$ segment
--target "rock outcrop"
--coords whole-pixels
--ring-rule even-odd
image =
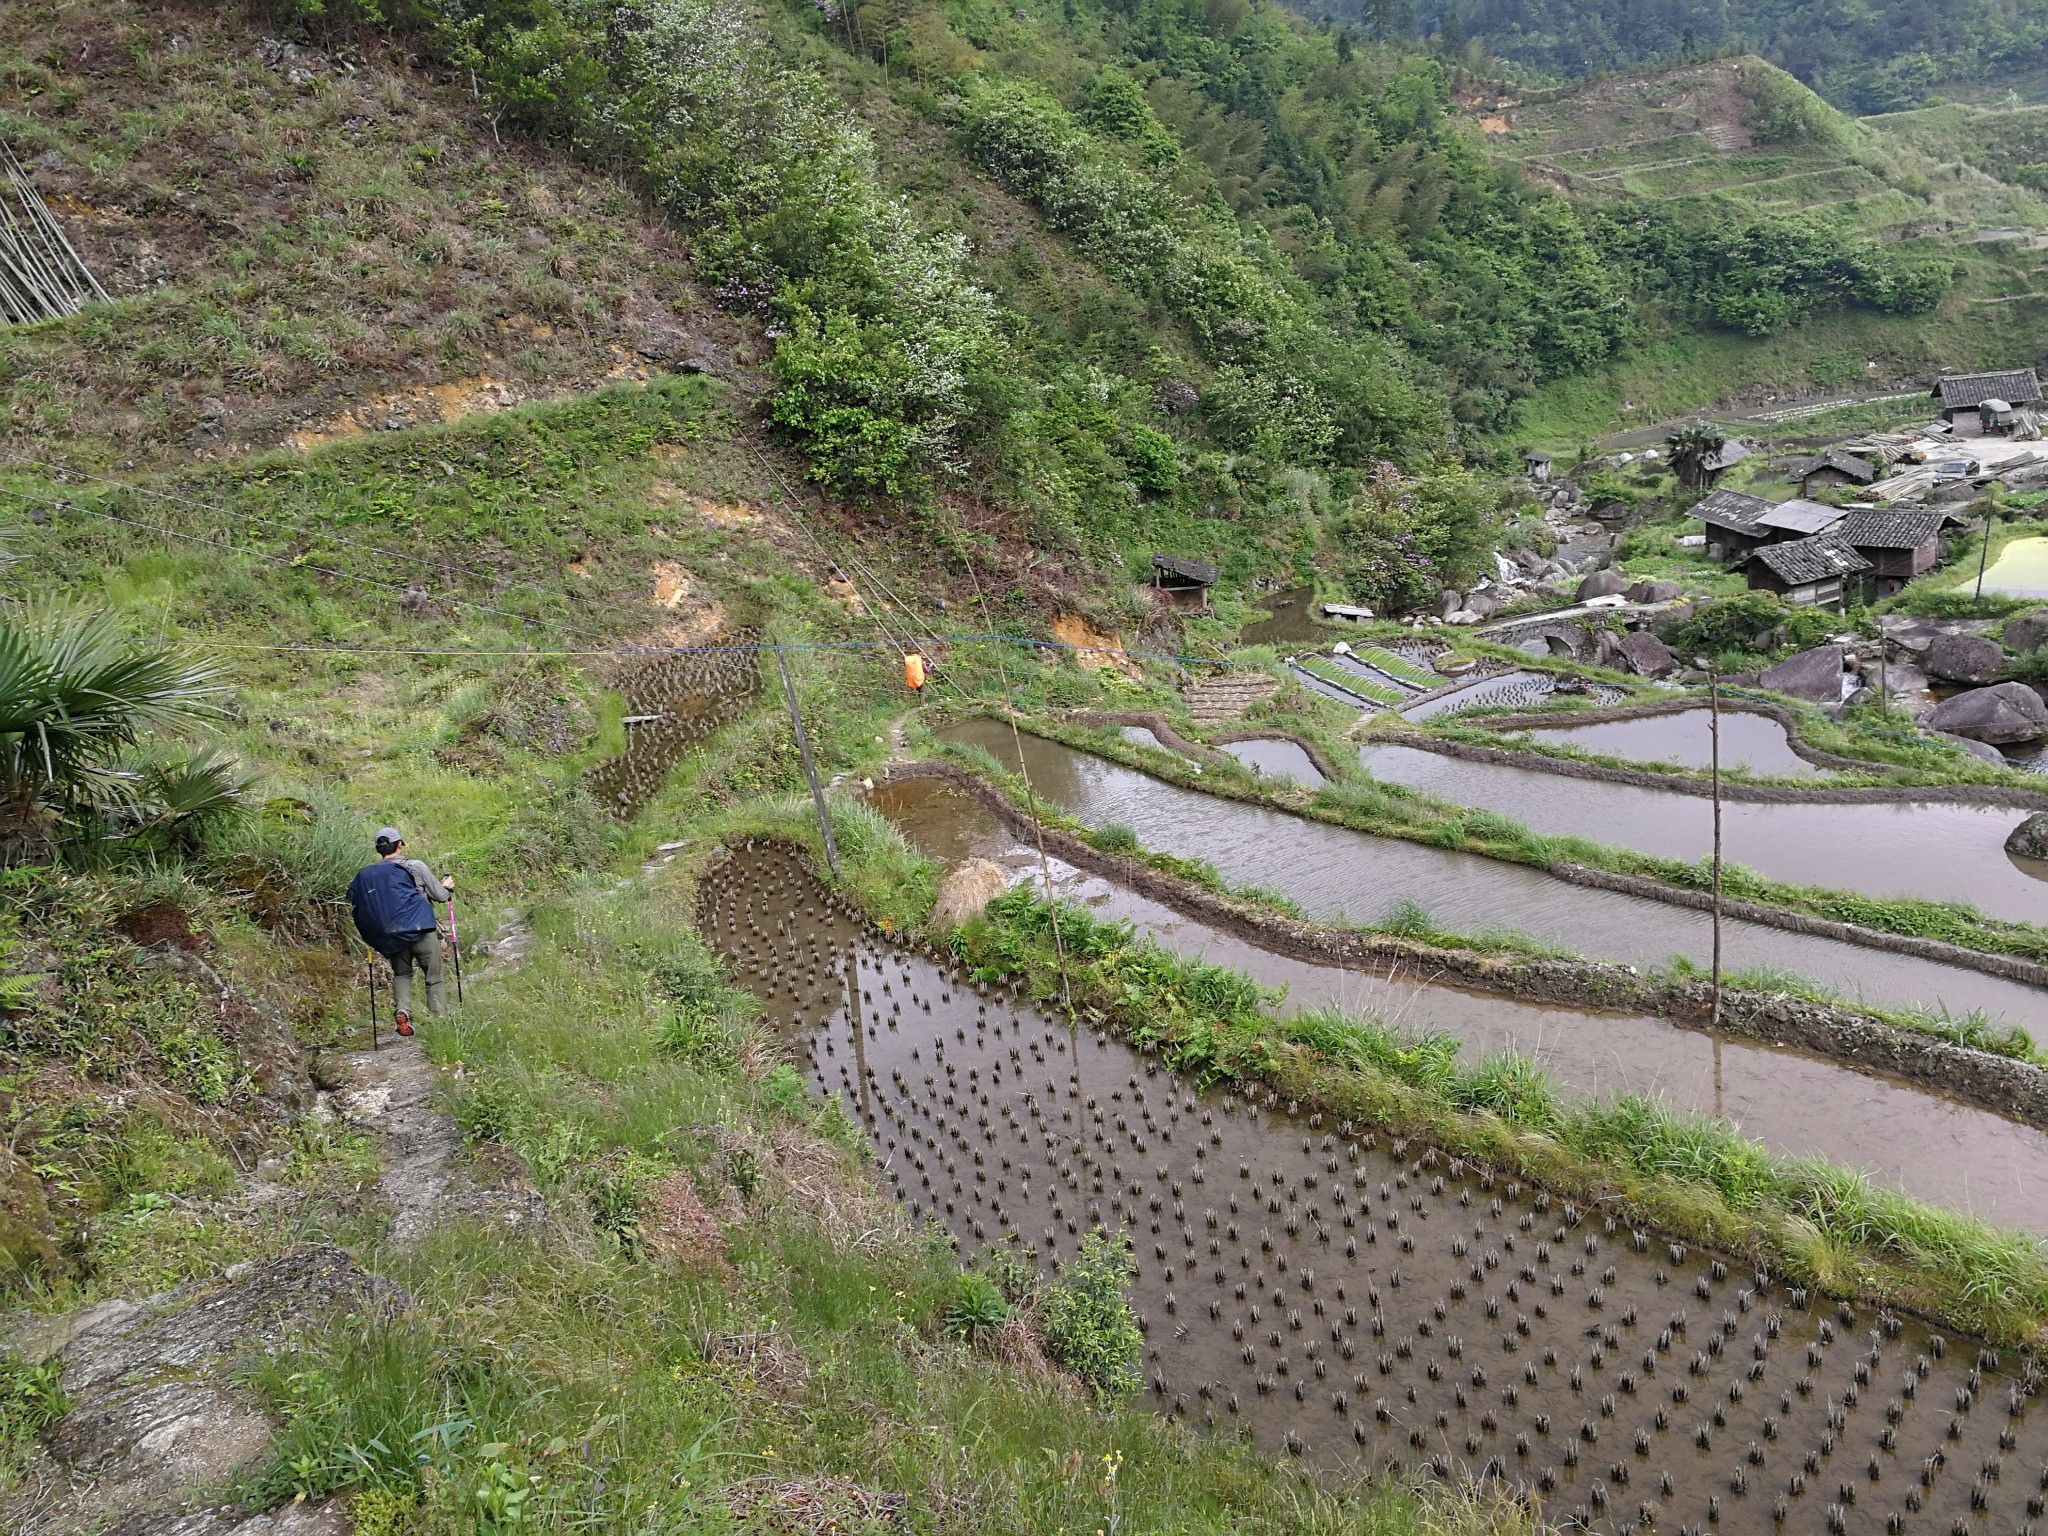
[[[2048,735],[2048,707],[2034,691],[2023,684],[2009,682],[1959,693],[1937,706],[1924,720],[1929,729],[1995,745],[2037,740]]]
[[[1680,596],[1681,588],[1676,582],[1644,580],[1634,583],[1625,589],[1624,595],[1632,602],[1649,604],[1671,602]]]
[[[1999,643],[1986,637],[1961,633],[1937,636],[1926,651],[1925,669],[1930,676],[1949,682],[1984,684],[1994,680],[2004,665],[2005,651]]]
[[[1842,700],[1843,652],[1839,645],[1826,645],[1800,653],[1758,675],[1758,685],[1767,690],[1804,701],[1833,705]]]
[[[1630,670],[1647,677],[1662,677],[1675,670],[1678,658],[1668,645],[1651,633],[1635,632],[1623,636],[1617,643],[1617,651]]]
[[[181,1508],[196,1490],[214,1489],[267,1454],[273,1429],[264,1414],[230,1385],[230,1363],[256,1353],[276,1353],[308,1330],[361,1323],[409,1309],[412,1300],[398,1285],[361,1270],[341,1248],[315,1244],[274,1259],[235,1265],[218,1276],[138,1301],[113,1300],[54,1316],[16,1315],[0,1320],[0,1345],[34,1364],[57,1360],[68,1410],[42,1438],[41,1498],[14,1509],[0,1496],[0,1527],[17,1536],[109,1527],[153,1536],[242,1530],[206,1512]],[[320,1526],[290,1527],[311,1536]]]
[[[2002,633],[2003,643],[2017,654],[2028,654],[2048,643],[2048,608],[2040,608],[2018,616],[2007,623]]]
[[[2048,861],[2048,813],[2036,812],[2029,815],[2008,834],[2004,846],[2007,852],[2018,857]]]
[[[1622,594],[1629,585],[1628,578],[1619,570],[1607,569],[1594,572],[1581,580],[1576,589],[1576,600],[1581,602],[1600,597]]]

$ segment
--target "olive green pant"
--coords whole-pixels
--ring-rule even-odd
[[[442,939],[437,930],[423,936],[391,959],[395,1011],[410,1014],[413,973],[416,962],[425,974],[427,1008],[430,1013],[440,1015],[447,1011]]]

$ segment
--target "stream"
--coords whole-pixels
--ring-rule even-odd
[[[1572,884],[1536,868],[1357,831],[1186,789],[1049,740],[1023,734],[1024,764],[1037,793],[1089,825],[1128,824],[1148,849],[1209,861],[1233,882],[1270,888],[1288,896],[1316,920],[1372,922],[1403,902],[1419,903],[1445,931],[1473,934],[1509,929],[1588,957],[1653,967],[1685,955],[1704,969],[1711,958],[1712,922],[1708,914],[1658,901]],[[1799,976],[1875,1006],[1941,1008],[1957,1018],[1977,1009],[1990,1019],[2037,1025],[2048,1009],[2044,989],[1960,967],[1752,923],[1723,923],[1724,960],[1731,972],[1766,968]],[[1012,772],[1020,766],[1010,731],[985,720],[948,728],[945,738],[985,749]]]
[[[1543,1500],[1546,1515],[1617,1534],[1654,1527],[1762,1536],[1796,1516],[1796,1530],[1847,1532],[2019,1528],[2036,1507],[2048,1436],[2029,1414],[2037,1369],[1875,1310],[1816,1303],[1775,1281],[1416,1144],[1263,1097],[1194,1089],[1118,1042],[1067,1027],[1004,990],[978,989],[954,964],[878,940],[785,850],[741,847],[711,867],[700,885],[699,926],[808,1064],[815,1085],[840,1099],[913,1216],[939,1222],[965,1252],[1014,1244],[1049,1274],[1097,1225],[1130,1241],[1146,1394],[1159,1410],[1325,1467],[1418,1465],[1440,1477],[1493,1476]]]

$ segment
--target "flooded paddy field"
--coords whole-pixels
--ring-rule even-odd
[[[966,1252],[1014,1244],[1048,1272],[1098,1226],[1131,1242],[1148,1399],[1162,1411],[1322,1465],[1409,1465],[1498,1478],[1541,1499],[1546,1516],[1606,1531],[1879,1533],[2025,1530],[2048,1499],[2048,1429],[2035,1405],[2036,1363],[1937,1334],[1910,1318],[1815,1299],[1774,1279],[1369,1126],[1340,1123],[1270,1097],[1194,1090],[1144,1056],[972,982],[949,962],[883,943],[783,850],[741,848],[705,874],[699,926],[809,1063],[814,1082],[865,1128],[881,1168],[914,1215],[941,1223]]]
[[[1327,781],[1307,752],[1296,742],[1279,738],[1252,738],[1218,744],[1218,749],[1251,769],[1261,777],[1280,782],[1317,787]]]
[[[1516,730],[1539,741],[1635,762],[1666,763],[1706,773],[1712,764],[1710,711],[1703,708],[1679,713],[1588,723],[1572,723],[1567,715],[1558,724]],[[1825,776],[1826,771],[1798,755],[1790,746],[1785,725],[1767,716],[1724,709],[1720,719],[1720,755],[1723,768],[1739,767],[1755,774],[1785,777]]]
[[[1966,902],[1991,915],[2018,921],[2048,921],[2048,885],[2016,865],[2004,852],[2004,838],[2029,814],[2023,809],[1934,802],[1768,803],[1723,800],[1723,856],[1771,879],[1882,896]],[[1690,862],[1712,856],[1713,803],[1708,796],[1573,777],[1500,763],[1473,761],[1411,747],[1388,745],[1362,748],[1358,759],[1372,776],[1466,806],[1499,812],[1545,835],[1575,835],[1608,845]]]
[[[1023,734],[1024,765],[1038,794],[1092,827],[1118,822],[1133,827],[1146,848],[1210,862],[1230,880],[1284,893],[1317,920],[1372,922],[1403,902],[1417,902],[1446,931],[1473,934],[1509,929],[1593,958],[1654,967],[1681,955],[1705,966],[1712,950],[1710,915],[1659,901],[1570,884],[1535,868],[1356,831],[1185,789],[1055,742]],[[1943,1008],[1956,1017],[1979,1009],[1989,1018],[2036,1026],[2048,1013],[2048,990],[1965,968],[1739,920],[1723,923],[1725,964],[1731,972],[1763,967],[1788,972],[1876,1006]],[[972,720],[944,732],[946,739],[982,747],[1013,772],[1020,765],[1009,729]]]
[[[1054,890],[1105,918],[1124,920],[1165,947],[1288,989],[1282,1013],[1332,1005],[1422,1033],[1447,1033],[1461,1040],[1468,1063],[1506,1047],[1540,1063],[1575,1097],[1642,1092],[1676,1107],[1726,1120],[1779,1156],[1816,1158],[1865,1172],[1878,1184],[2000,1224],[2048,1234],[2048,1133],[1900,1079],[1757,1041],[1714,1035],[1646,1015],[1575,1008],[1445,985],[1424,969],[1402,963],[1372,970],[1317,963],[1274,953],[1098,876],[1051,859]],[[1038,857],[971,796],[935,780],[908,780],[880,786],[869,798],[926,855],[951,865],[975,856],[995,860],[1011,881],[1042,887]]]

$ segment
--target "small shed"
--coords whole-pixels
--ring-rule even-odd
[[[1175,608],[1202,613],[1209,607],[1209,591],[1220,578],[1220,568],[1214,564],[1163,553],[1154,553],[1152,557],[1153,585],[1164,592]]]
[[[1868,460],[1840,449],[1830,449],[1816,457],[1793,467],[1790,477],[1799,480],[1802,497],[1809,497],[1817,490],[1827,488],[1860,487],[1872,484],[1880,477],[1879,467]]]
[[[1702,461],[1700,467],[1701,483],[1711,486],[1729,469],[1752,456],[1755,451],[1748,445],[1734,438],[1727,438],[1716,452]]]
[[[1550,480],[1553,457],[1534,449],[1525,449],[1522,455],[1525,471],[1531,479],[1540,482]]]
[[[1941,562],[1943,535],[1948,527],[1962,524],[1962,520],[1945,511],[1852,510],[1834,531],[1871,564],[1871,580],[1879,597],[1893,595],[1909,580],[1932,570]]]
[[[1834,529],[1811,536],[1757,548],[1741,564],[1745,567],[1750,589],[1772,591],[1797,606],[1840,606],[1845,598],[1848,580],[1871,569],[1871,564]]]
[[[1947,376],[1938,379],[1929,395],[1939,400],[1942,418],[1952,424],[1958,417],[1978,413],[1987,402],[1998,402],[2008,415],[2015,407],[2036,408],[2044,403],[2040,382],[2034,369]]]
[[[1706,552],[1710,558],[1733,562],[1745,556],[1770,536],[1769,530],[1758,529],[1758,519],[1773,508],[1767,499],[1727,490],[1715,490],[1696,503],[1691,514],[1705,524]]]

